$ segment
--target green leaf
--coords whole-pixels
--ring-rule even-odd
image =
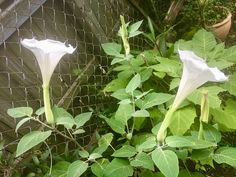
[[[236,61],[236,46],[235,45],[229,48],[224,50],[224,53],[223,58],[228,61],[233,62],[235,63]]]
[[[52,112],[53,110],[53,114],[55,118],[55,121],[57,125],[63,125],[68,129],[72,129],[72,128],[75,123],[75,122],[72,115],[65,110],[65,109],[57,107],[53,107]]]
[[[116,56],[120,56],[120,54],[122,47],[121,45],[113,42],[114,43],[106,43],[102,44],[102,47],[105,52],[107,55]]]
[[[236,148],[230,147],[222,147],[218,149],[213,156],[213,159],[219,164],[225,163],[234,167],[236,167]]]
[[[134,37],[138,35],[144,33],[141,31],[134,31],[136,32],[129,33],[129,38]]]
[[[85,112],[87,113],[82,113],[78,115],[75,117],[75,121],[77,128],[79,128],[83,126],[87,121],[89,121],[92,115],[92,112]]]
[[[207,159],[213,154],[213,149],[198,149],[196,150],[192,150],[192,155],[191,157],[192,159],[197,161],[197,160],[199,161]]]
[[[137,153],[135,148],[129,145],[125,145],[123,146],[119,149],[115,151],[112,155],[112,156],[117,157],[131,157],[135,155]]]
[[[45,112],[45,108],[43,107],[39,108],[38,110],[36,110],[35,114],[39,116],[40,115],[41,115]]]
[[[128,30],[129,34],[129,37],[132,37],[133,36],[133,32],[134,34],[140,27],[143,21],[142,19],[141,21],[139,21],[129,26]]]
[[[211,32],[207,32],[206,30],[202,29],[203,30],[199,30],[194,36],[192,40],[193,47],[196,54],[204,59],[208,58],[207,57],[207,53],[214,49],[214,47],[217,43],[214,36]]]
[[[212,109],[211,110],[212,116],[213,114],[213,119],[218,123],[229,129],[236,129],[236,102],[232,100],[228,100],[226,103],[226,106],[222,108]]]
[[[132,117],[133,109],[132,105],[128,104],[124,105],[120,105],[117,110],[115,114],[115,120],[117,120],[121,122],[122,122],[123,125],[127,125],[127,121]]]
[[[88,167],[88,163],[85,162],[80,160],[76,160],[78,161],[75,161],[71,164],[70,165],[68,168],[67,177],[79,177],[86,171]]]
[[[112,129],[114,131],[117,133],[121,134],[121,135],[126,133],[125,130],[125,124],[119,120],[117,120],[113,118],[109,119],[105,119],[105,120],[107,123]]]
[[[86,131],[82,129],[78,129],[74,131],[73,134],[81,134],[85,132]]]
[[[173,95],[168,94],[164,93],[151,93],[147,95],[146,96],[143,100],[137,100],[136,103],[139,108],[143,109],[147,109],[155,106],[160,105],[167,102],[168,101],[173,98]]]
[[[209,124],[207,124],[203,122],[202,121],[203,127],[203,131],[204,129],[203,135],[204,133],[204,138],[206,141],[210,141],[215,143],[219,143],[221,140],[221,134],[216,128]]]
[[[205,177],[202,173],[198,172],[191,172],[188,170],[181,170],[179,174],[179,177]]]
[[[139,111],[135,111],[132,115],[134,117],[149,117],[150,115],[148,111],[144,110],[137,110]]]
[[[88,158],[89,157],[89,153],[85,150],[82,150],[77,153],[83,158]]]
[[[201,103],[202,94],[204,90],[208,90],[208,92],[209,104],[210,108],[219,108],[221,103],[221,101],[218,95],[221,91],[222,92],[226,90],[222,88],[217,86],[210,86],[206,87],[203,87],[194,91],[189,97],[188,95],[188,100],[196,104],[200,105]]]
[[[43,132],[39,131],[33,131],[23,136],[20,140],[17,146],[16,155],[17,158],[19,156],[30,149],[46,140],[46,139],[51,135],[52,131],[47,131]]]
[[[129,99],[130,97],[131,96],[127,93],[126,93],[125,89],[120,89],[118,90],[112,94],[110,95],[113,97],[119,100]]]
[[[104,89],[102,90],[105,92],[114,92],[120,89],[125,88],[128,82],[127,83],[127,79],[119,78],[117,79],[115,79],[108,83]]]
[[[169,90],[172,90],[178,87],[180,82],[180,78],[173,78],[170,83],[170,86]]]
[[[71,163],[70,163],[66,161],[59,161],[59,162],[55,164],[52,168],[52,170],[51,177],[66,177],[68,168]],[[49,176],[48,172],[44,177],[48,177]]]
[[[147,68],[140,73],[141,78],[141,82],[145,82],[146,81],[152,76],[153,70],[151,68]]]
[[[127,86],[126,88],[126,92],[128,93],[132,93],[138,86],[139,88],[139,86],[141,83],[141,76],[138,74],[136,74],[130,81]]]
[[[173,135],[183,135],[186,131],[190,129],[191,126],[194,122],[194,120],[196,116],[196,112],[194,107],[193,106],[189,106],[181,109],[179,109],[173,114],[173,118],[171,123],[169,127]]]
[[[103,177],[104,171],[104,170],[109,163],[110,162],[106,159],[100,159],[95,162],[97,163],[93,163],[91,166],[91,169],[92,173],[96,175],[98,177]]]
[[[90,155],[88,159],[89,160],[94,160],[102,157],[102,155],[98,153],[94,153],[90,154]]]
[[[229,81],[225,82],[222,87],[225,89],[231,94],[235,96],[236,96],[236,73],[235,73],[229,77]]]
[[[104,171],[105,173],[104,177],[125,177],[132,176],[133,174],[133,170],[132,166],[130,166],[129,162],[127,160],[115,158],[111,161],[111,163],[107,165]]]
[[[142,152],[140,153],[130,162],[131,166],[136,167],[142,167],[153,171],[154,169],[154,165],[152,160],[146,153]]]
[[[17,134],[18,129],[26,122],[30,120],[32,118],[26,117],[28,118],[25,118],[21,120],[20,119],[20,123],[19,121],[16,126],[15,131]]]
[[[180,76],[181,66],[180,62],[177,60],[173,60],[166,58],[160,58],[158,59],[160,63],[161,64],[154,65],[150,67],[156,71],[161,72],[163,72],[172,77],[178,77]]]
[[[164,150],[158,148],[152,152],[152,159],[154,163],[163,174],[167,177],[178,177],[179,171],[179,164],[177,156],[173,151],[167,150],[162,151]]]
[[[107,150],[107,149],[110,145],[113,139],[113,135],[112,133],[108,133],[106,134],[101,136],[101,137],[98,141],[98,146],[93,152],[93,153],[97,153],[101,154]]]
[[[194,137],[186,136],[169,136],[166,138],[166,142],[169,147],[180,148],[188,147],[194,149],[202,149],[211,147],[215,147],[217,145],[214,143],[202,140],[195,139]]]
[[[15,108],[11,108],[7,110],[7,114],[12,117],[15,118],[19,118],[27,116],[27,117],[31,117],[32,113],[33,113],[33,109],[30,107],[19,107]]]
[[[147,150],[149,150],[153,148],[157,145],[156,138],[153,136],[149,136],[151,137],[148,137],[140,144],[136,146],[137,151],[140,152]]]

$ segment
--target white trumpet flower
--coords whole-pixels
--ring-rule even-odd
[[[34,39],[27,39],[21,40],[21,44],[32,52],[36,58],[37,61],[39,65],[41,72],[43,84],[42,87],[43,87],[44,103],[46,118],[48,123],[53,124],[54,120],[51,108],[50,102],[49,89],[49,85],[51,77],[57,65],[63,56],[68,53],[68,54],[72,54],[75,50],[71,45],[66,46],[65,43],[60,42],[58,41],[46,39],[47,40],[41,40],[39,41],[33,38]]]
[[[214,82],[220,82],[227,81],[228,77],[222,72],[217,68],[213,68],[208,66],[203,59],[194,54],[194,52],[190,51],[188,51],[178,50],[180,58],[183,63],[183,71],[179,87],[174,101],[172,106],[171,107],[168,111],[158,133],[157,138],[158,142],[163,142],[165,138],[166,130],[170,124],[171,122],[171,118],[173,114],[178,107],[183,101],[189,95],[195,90],[201,86],[205,83],[209,81]]]

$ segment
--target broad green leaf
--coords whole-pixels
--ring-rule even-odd
[[[130,166],[129,162],[127,160],[116,158],[114,158],[106,167],[104,171],[104,177],[125,177],[132,176],[133,174],[133,170],[132,166]]]
[[[83,126],[87,121],[89,121],[92,115],[92,112],[85,112],[87,113],[82,113],[78,115],[75,117],[75,121],[77,128],[79,128]]]
[[[108,147],[109,147],[111,143],[113,138],[113,134],[112,133],[108,133],[106,134],[101,136],[101,137],[98,141],[98,146],[93,152],[93,153],[97,153],[101,154],[106,151]]]
[[[225,89],[231,94],[235,96],[236,96],[236,73],[235,73],[229,77],[229,81],[225,82],[222,87]]]
[[[51,135],[52,131],[47,131],[43,132],[39,131],[33,131],[23,136],[20,140],[17,146],[16,155],[16,157],[20,156],[20,155],[29,150],[35,146],[43,142],[44,141]]]
[[[71,164],[70,165],[68,168],[67,177],[79,177],[86,171],[88,167],[88,163],[80,160],[76,160],[78,161],[75,161]]]
[[[7,114],[12,117],[15,118],[20,118],[24,117],[28,116],[26,117],[31,117],[32,113],[33,113],[33,109],[30,107],[18,107],[16,108],[11,108],[7,110]]]
[[[196,112],[194,107],[193,106],[189,106],[181,109],[179,109],[173,114],[173,118],[171,123],[169,127],[173,135],[183,135],[186,131],[190,129],[191,126],[194,122],[194,120],[196,116]]]
[[[102,157],[102,155],[98,153],[92,153],[91,155],[90,153],[88,160],[94,160]]]
[[[142,152],[140,153],[130,162],[131,166],[136,167],[142,167],[153,171],[154,169],[154,165],[152,160],[146,153]]]
[[[193,47],[196,54],[204,59],[208,58],[207,57],[208,52],[210,52],[214,47],[217,43],[214,36],[211,32],[207,32],[206,30],[202,29],[203,30],[199,30],[194,36],[192,40]]]
[[[140,152],[147,150],[149,150],[153,148],[157,145],[156,138],[153,136],[149,136],[151,137],[148,137],[144,140],[145,141],[140,144],[136,146],[137,151]]]
[[[178,87],[180,82],[180,78],[173,78],[170,83],[170,86],[169,90],[172,90]]]
[[[134,37],[138,35],[144,33],[141,31],[134,31],[136,32],[129,33],[129,38]]]
[[[111,65],[113,65],[117,63],[122,62],[128,60],[125,58],[115,58],[111,61]]]
[[[166,177],[160,172],[153,172],[149,170],[142,170],[140,176],[141,177]]]
[[[85,150],[82,150],[77,153],[83,158],[88,158],[89,157],[89,153]]]
[[[229,48],[224,50],[223,60],[224,59],[228,61],[233,62],[235,63],[236,61],[236,46],[235,45]]]
[[[126,133],[125,130],[125,125],[121,120],[117,120],[113,118],[109,119],[105,119],[105,120],[107,123],[112,129],[114,131],[117,133],[121,134],[125,134]]]
[[[146,81],[152,76],[153,70],[150,68],[148,68],[144,70],[140,73],[141,78],[141,82],[145,82]]]
[[[168,94],[164,93],[149,93],[148,96],[147,94],[143,100],[137,100],[136,103],[139,108],[143,109],[147,109],[155,106],[160,105],[167,102],[168,101],[173,98],[173,95]]]
[[[120,56],[120,54],[122,47],[121,45],[113,42],[114,43],[106,43],[102,44],[102,47],[105,52],[107,55],[116,56]]]
[[[213,159],[219,164],[225,163],[234,167],[236,167],[236,148],[230,147],[222,147],[218,149],[213,156]]]
[[[203,127],[204,133],[203,131],[204,137],[204,138],[206,141],[210,141],[215,143],[219,143],[221,140],[221,134],[216,128],[209,124],[207,124],[203,122],[202,121],[203,125]]]
[[[119,79],[115,79],[108,83],[106,86],[103,90],[105,92],[114,92],[120,89],[125,88],[128,82],[126,79],[125,79],[117,78]]]
[[[53,109],[52,109],[56,124],[59,125],[64,125],[67,129],[71,129],[75,123],[75,122],[72,115],[65,110],[65,109],[57,107],[53,107]]]
[[[178,77],[180,76],[181,66],[180,62],[177,60],[173,60],[165,58],[163,59],[159,58],[160,64],[158,64],[151,66],[151,68],[158,72],[163,72],[172,77]]]
[[[71,163],[70,163],[66,161],[59,161],[59,162],[54,165],[53,164],[52,170],[51,177],[65,177],[67,176],[67,172],[68,168]],[[48,172],[44,177],[48,177],[49,176]]]
[[[45,112],[45,108],[43,107],[39,108],[38,110],[36,110],[35,114],[39,116],[40,115],[41,115]]]
[[[117,120],[121,122],[122,122],[123,125],[127,125],[127,121],[132,117],[133,109],[132,105],[128,104],[124,105],[121,104],[121,106],[120,104],[115,114],[115,120]]]
[[[169,136],[166,138],[166,142],[169,147],[180,148],[188,147],[194,149],[202,149],[210,147],[214,147],[217,145],[214,143],[202,140],[195,139],[194,137],[186,136]]]
[[[18,129],[26,122],[30,120],[32,118],[26,117],[28,118],[25,118],[21,120],[20,119],[20,123],[19,121],[16,126],[15,131],[17,134]]]
[[[139,88],[139,86],[141,83],[141,76],[138,74],[136,74],[129,82],[127,86],[126,87],[126,92],[128,93],[132,93],[138,86]]]
[[[98,160],[94,163],[91,165],[91,169],[92,173],[96,175],[98,177],[103,177],[104,171],[104,170],[109,163],[110,162],[106,159],[100,159]]]
[[[119,149],[115,151],[112,155],[112,156],[117,157],[131,157],[135,155],[137,153],[135,148],[129,145],[125,145],[123,146]]]
[[[126,93],[125,89],[122,89],[118,90],[112,94],[110,95],[113,97],[119,100],[129,99],[130,97],[131,96],[127,93]]]
[[[161,172],[167,177],[178,177],[179,171],[179,164],[177,156],[174,152],[169,150],[163,150],[159,148],[152,152],[152,159],[154,163]]]
[[[204,160],[210,157],[213,153],[213,149],[198,149],[196,150],[192,150],[192,154],[191,158],[194,160],[200,160],[198,161]]]
[[[129,34],[129,37],[132,37],[133,35],[134,32],[135,34],[136,30],[137,32],[140,27],[143,21],[142,19],[141,21],[139,21],[129,26],[128,30]]]
[[[134,129],[138,131],[143,128],[146,124],[148,120],[149,119],[147,119],[144,117],[136,117],[134,123]]]
[[[148,111],[144,110],[139,110],[135,111],[132,115],[134,117],[149,117],[150,115]]]
[[[189,97],[188,95],[188,100],[196,104],[200,105],[201,103],[202,94],[204,90],[208,90],[208,92],[209,104],[210,108],[219,108],[221,103],[221,101],[218,95],[221,91],[222,92],[226,90],[222,88],[217,86],[207,86],[209,87],[205,87],[195,90]]]
[[[131,103],[132,103],[130,99],[124,99],[125,100],[121,100],[119,103],[118,101],[118,104],[127,105]]]
[[[214,46],[214,49],[208,53],[208,59],[209,57],[211,61],[210,61],[211,63],[212,59],[222,61],[222,58],[224,58],[225,47],[225,43],[223,42],[221,43],[220,43]],[[225,62],[225,59],[224,60]],[[208,63],[209,65],[209,62]],[[213,66],[214,68],[214,65]]]
[[[236,102],[232,100],[229,100],[226,102],[226,106],[222,108],[212,109],[211,110],[212,116],[213,114],[213,119],[218,123],[229,129],[236,129]]]
[[[210,60],[212,61],[208,62],[208,66],[212,67],[216,67],[220,70],[221,70],[225,69],[234,65],[234,63],[224,60],[217,61],[215,60]]]

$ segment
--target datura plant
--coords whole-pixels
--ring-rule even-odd
[[[189,95],[199,87],[209,81],[214,82],[222,82],[228,80],[228,77],[225,76],[223,72],[222,72],[217,68],[212,68],[207,65],[204,60],[196,55],[191,51],[186,51],[180,50],[178,52],[180,58],[183,63],[183,71],[178,90],[174,101],[173,104],[167,112],[163,122],[162,123],[157,135],[157,141],[162,143],[164,141],[166,134],[166,130],[169,126],[171,124],[172,118],[173,113],[176,111],[179,106],[187,97]]]
[[[33,38],[34,39],[23,39],[21,42],[22,45],[31,51],[34,55],[35,56],[40,68],[42,77],[43,85],[42,83],[43,93],[44,104],[46,119],[49,124],[54,124],[54,120],[51,108],[49,90],[49,84],[53,73],[57,65],[63,56],[68,53],[68,54],[72,54],[75,50],[71,45],[66,46],[66,44],[58,41],[46,39],[47,40],[41,40],[39,41]]]

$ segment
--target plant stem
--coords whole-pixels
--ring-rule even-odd
[[[166,137],[166,133],[167,133],[166,131],[170,124],[171,124],[172,120],[173,113],[175,112],[177,108],[175,107],[171,107],[167,112],[163,121],[161,125],[157,135],[157,139],[158,143],[162,144],[164,141]]]
[[[75,139],[64,134],[60,131],[55,128],[48,125],[38,119],[34,118],[31,119],[39,123],[48,128],[52,130],[58,134],[62,136],[67,139],[68,139],[73,142],[82,150],[84,150],[84,149]]]
[[[49,124],[54,124],[54,119],[51,107],[50,101],[49,86],[50,85],[45,85],[41,86],[43,87],[43,94],[44,104],[46,119]]]

